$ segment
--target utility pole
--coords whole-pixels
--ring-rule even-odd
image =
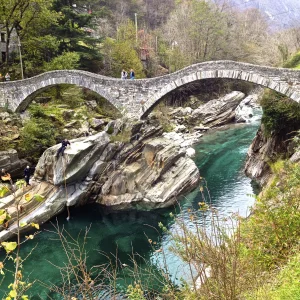
[[[23,66],[22,58],[21,49],[21,44],[19,35],[17,32],[18,42],[18,48],[20,57],[20,61],[21,75],[22,79],[24,79]]]
[[[137,13],[135,13],[135,22],[136,36],[136,45],[138,45],[138,32],[137,17]]]

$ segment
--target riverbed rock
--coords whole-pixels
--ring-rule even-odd
[[[61,145],[59,144],[47,149],[43,154],[36,167],[34,176],[36,180],[49,182],[54,185],[59,186],[66,183],[67,184],[75,182],[81,182],[87,175],[92,166],[103,152],[106,146],[109,144],[110,140],[108,136],[105,132],[100,132],[98,134],[84,138],[79,138],[71,141],[71,145],[65,150],[63,158],[61,155],[57,159],[56,154]]]
[[[187,131],[187,127],[184,125],[177,125],[174,129],[175,132],[186,132]]]
[[[269,136],[264,133],[265,130],[262,124],[248,150],[246,163],[245,166],[245,172],[247,176],[253,179],[257,182],[262,186],[266,184],[269,180],[271,176],[270,163],[277,159],[278,155],[282,155],[286,154],[286,143],[281,139],[283,138],[273,135]]]
[[[129,209],[133,207],[141,209],[160,208],[169,206],[177,201],[179,195],[194,188],[197,184],[199,179],[199,172],[193,161],[189,159],[185,156],[185,151],[182,151],[179,146],[174,146],[170,141],[164,138],[155,138],[145,142],[145,147],[139,159],[121,169],[120,167],[111,174],[103,186],[102,193],[98,198],[96,202],[115,209]]]
[[[185,134],[172,131],[173,132],[164,132],[162,136],[168,139],[174,143],[174,145],[181,147],[186,149],[190,147],[194,144],[198,142],[201,137],[203,136],[200,132],[196,131],[193,133],[185,133]]]
[[[196,153],[195,149],[193,148],[188,148],[186,151],[186,155],[189,157],[194,157]]]
[[[259,96],[259,94],[250,94],[252,95],[248,95],[245,99],[242,100],[235,110],[236,117],[235,118],[237,123],[243,123],[250,122],[250,120],[253,116],[254,115],[254,111],[253,108],[256,108]]]
[[[90,122],[91,127],[96,130],[98,130],[102,127],[108,123],[105,124],[104,120],[96,118],[92,118]]]
[[[170,111],[169,115],[173,117],[181,117],[191,115],[193,110],[191,107],[178,107]]]
[[[200,126],[195,126],[194,129],[196,131],[205,131],[209,130],[209,127],[207,127],[202,124],[198,125]]]
[[[6,151],[0,151],[0,169],[5,169],[7,172],[11,174],[12,178],[16,179],[21,178],[23,178],[23,172],[27,164],[28,166],[29,162],[23,159],[19,159],[17,151],[13,149],[9,149]]]
[[[191,120],[194,124],[197,122],[209,127],[214,127],[223,125],[229,123],[233,121],[235,117],[235,110],[238,105],[245,96],[245,94],[241,92],[237,91],[233,91],[223,97],[209,101],[193,111],[192,113]]]
[[[300,162],[300,151],[298,151],[294,153],[290,159],[291,162],[295,163]]]
[[[0,119],[2,120],[6,120],[4,119],[10,118],[10,114],[7,112],[0,112]]]

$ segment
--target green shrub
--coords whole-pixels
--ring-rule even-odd
[[[23,154],[25,153],[30,154],[30,156],[33,160],[37,161],[42,153],[49,147],[53,146],[56,142],[56,138],[58,134],[58,130],[56,129],[54,124],[50,120],[41,118],[32,118],[26,122],[20,134],[20,140],[19,149]]]
[[[262,98],[261,103],[263,110],[262,124],[265,126],[265,131],[267,135],[275,134],[283,137],[287,134],[292,132],[298,130],[300,126],[300,104],[288,98],[273,91],[266,91]]]
[[[76,86],[70,85],[69,87],[62,92],[62,98],[61,102],[64,104],[68,105],[71,108],[77,108],[83,106],[85,103],[83,96],[83,93],[82,88]]]
[[[101,115],[115,119],[120,118],[121,118],[122,115],[120,111],[113,105],[107,100],[105,98],[101,97],[98,96],[96,100],[97,102],[96,112],[100,114]]]
[[[299,246],[300,234],[299,230],[300,218],[300,213],[299,209],[300,201],[300,165],[286,161],[277,163],[271,168],[275,173],[275,177],[271,184],[265,189],[257,199],[255,207],[252,215],[247,221],[242,224],[243,239],[245,247],[246,259],[250,260],[264,270],[269,270],[286,262],[293,251]]]
[[[297,53],[289,60],[283,65],[283,67],[288,68],[298,68],[300,64],[300,52]]]
[[[275,273],[270,283],[265,284],[257,290],[249,293],[244,297],[248,300],[256,299],[257,300],[266,300],[264,299],[273,300],[296,300],[300,299],[300,256],[298,253],[296,256],[292,257],[288,263],[277,275]]]
[[[130,285],[128,286],[127,291],[127,295],[128,299],[133,300],[144,300],[143,292],[141,288],[138,284],[133,285],[135,286]]]

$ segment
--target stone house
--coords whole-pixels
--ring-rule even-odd
[[[0,25],[0,54],[1,52],[0,60],[0,64],[4,62],[5,62],[7,54],[6,51],[6,43],[7,35],[4,27]],[[17,33],[15,29],[13,29],[11,36],[9,48],[10,53],[17,51],[18,40],[17,37]]]
[[[0,50],[1,54],[0,58],[0,62],[4,62],[6,59],[6,34],[2,29],[0,32]]]

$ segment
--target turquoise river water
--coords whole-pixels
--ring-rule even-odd
[[[87,262],[89,266],[107,263],[106,253],[111,259],[116,252],[119,269],[117,283],[119,287],[124,287],[133,282],[134,277],[130,271],[132,253],[137,253],[141,256],[135,256],[142,266],[146,268],[150,264],[155,271],[163,264],[168,266],[168,270],[173,281],[178,282],[180,277],[188,278],[188,270],[181,260],[167,249],[171,242],[171,234],[177,230],[175,219],[181,218],[189,222],[189,211],[193,208],[198,208],[198,204],[202,199],[199,189],[197,189],[182,199],[180,203],[181,209],[175,207],[147,212],[139,212],[135,211],[114,213],[108,213],[101,207],[97,205],[89,205],[71,210],[72,219],[67,223],[65,212],[52,222],[64,227],[74,237],[89,227],[88,239],[86,244],[87,256]],[[255,193],[255,188],[249,179],[243,174],[243,168],[248,148],[255,134],[260,122],[259,117],[251,123],[231,126],[205,135],[195,147],[196,151],[195,161],[200,170],[201,176],[205,178],[209,189],[212,207],[217,208],[221,216],[228,216],[235,212],[245,216],[254,200],[250,195]],[[61,282],[60,272],[53,264],[61,266],[66,257],[60,244],[53,232],[53,226],[50,222],[42,226],[41,231],[33,240],[22,245],[22,257],[24,257],[36,246],[24,264],[24,273],[31,281],[38,280],[46,284],[54,283],[59,286]],[[36,282],[27,293],[30,299],[47,299],[49,295],[54,299],[60,299],[37,282]],[[1,282],[0,293],[1,300],[8,285],[13,281],[8,272]],[[161,232],[158,226],[159,221],[168,228],[168,232]],[[156,276],[151,276],[147,279],[150,285],[156,285],[151,280]],[[0,251],[0,262],[4,257],[4,253]],[[164,248],[164,255],[159,251]],[[175,217],[170,217],[171,211]],[[153,242],[149,243],[150,238]]]

